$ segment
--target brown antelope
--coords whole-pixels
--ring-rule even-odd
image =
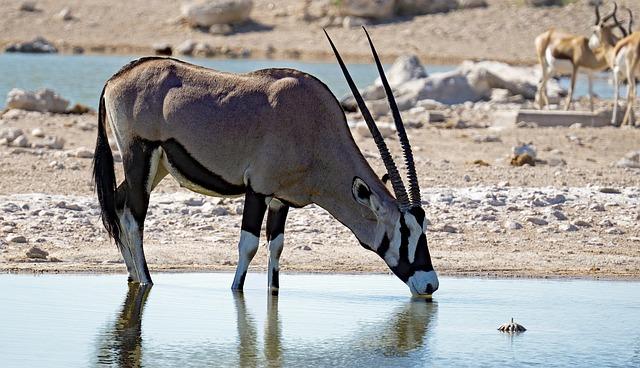
[[[588,78],[590,103],[591,112],[594,108],[593,93],[593,72],[605,70],[609,65],[608,58],[619,39],[613,32],[613,28],[617,27],[626,33],[616,18],[617,4],[615,3],[612,13],[601,19],[598,6],[595,7],[596,20],[592,36],[588,39],[583,36],[572,35],[559,30],[552,29],[541,34],[535,40],[536,50],[542,72],[542,76],[536,98],[541,109],[549,104],[546,88],[547,80],[552,77],[567,74],[571,76],[571,83],[564,110],[569,110],[573,97],[577,75],[580,68],[586,69]],[[613,24],[604,24],[611,18],[615,19]]]
[[[277,294],[279,286],[279,260],[283,247],[283,233],[289,207],[301,207],[314,203],[323,208],[351,230],[362,246],[377,253],[415,295],[429,295],[438,289],[439,283],[431,261],[426,238],[426,220],[411,149],[399,112],[374,47],[369,41],[390,105],[404,153],[408,175],[408,192],[383,138],[334,45],[328,39],[379,150],[395,195],[391,194],[363,156],[354,141],[339,103],[327,86],[311,75],[293,69],[266,69],[244,74],[223,73],[170,58],[148,57],[134,61],[124,67],[106,82],[100,98],[97,141],[93,172],[104,225],[119,247],[128,269],[130,282],[152,283],[143,252],[143,229],[151,192],[168,173],[182,186],[199,193],[215,196],[245,196],[239,248],[239,259],[232,289],[242,290],[247,269],[258,248],[260,231],[264,215],[268,208],[266,229],[269,253],[268,277],[271,294]],[[125,180],[117,187],[113,159],[106,132],[108,122],[123,158]]]
[[[635,125],[635,120],[633,108],[635,103],[636,95],[636,88],[637,75],[640,74],[640,32],[632,32],[633,15],[628,8],[630,18],[628,30],[629,35],[618,42],[615,48],[612,65],[614,88],[614,104],[611,125],[618,125],[619,93],[620,86],[623,81],[627,81],[627,97],[625,113],[621,125],[631,124]]]

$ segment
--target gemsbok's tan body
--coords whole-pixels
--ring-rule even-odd
[[[335,47],[331,44],[379,149],[394,190],[394,198],[363,156],[354,141],[339,103],[323,83],[308,74],[290,69],[266,69],[244,74],[223,73],[169,58],[145,58],[132,62],[107,81],[101,97],[99,113],[99,128],[94,161],[94,174],[104,224],[121,251],[129,272],[130,282],[151,283],[142,245],[143,227],[151,191],[167,175],[171,175],[184,187],[203,194],[215,196],[245,196],[239,248],[239,259],[232,290],[242,290],[248,266],[257,250],[263,218],[267,211],[267,239],[269,243],[269,287],[274,295],[279,289],[279,260],[283,247],[284,226],[289,207],[301,207],[313,203],[323,208],[350,229],[363,246],[378,253],[397,276],[417,295],[432,294],[438,287],[437,276],[432,266],[425,235],[426,223],[411,149],[397,108],[375,50],[371,45],[389,100],[405,155],[409,182],[408,193],[386,146]],[[125,180],[116,187],[112,156],[106,136],[106,123],[110,125],[123,158]]]

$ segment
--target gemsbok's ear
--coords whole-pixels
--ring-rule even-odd
[[[381,215],[382,209],[381,203],[377,195],[371,191],[368,185],[359,177],[355,177],[352,184],[352,193],[355,200],[359,203],[371,209],[374,213],[377,216]]]

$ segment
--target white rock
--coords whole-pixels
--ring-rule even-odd
[[[57,13],[55,17],[60,20],[67,21],[73,20],[74,16],[73,16],[70,8],[69,7],[65,7],[58,13]]]
[[[11,142],[17,138],[24,135],[23,129],[8,127],[0,130],[0,138],[4,138],[8,141],[6,142]]]
[[[512,152],[514,156],[519,156],[524,154],[528,154],[530,156],[535,159],[537,155],[537,151],[535,146],[531,143],[520,143],[519,145],[515,146],[512,148]]]
[[[24,236],[20,235],[13,235],[13,234],[6,237],[6,241],[10,243],[27,243],[27,239]]]
[[[615,166],[619,167],[630,168],[640,168],[640,150],[636,150],[638,151],[633,151],[629,152],[621,159],[615,163]]]
[[[626,233],[622,230],[614,227],[604,231],[608,234],[613,235],[621,235]]]
[[[196,0],[183,3],[181,9],[184,19],[193,26],[210,27],[215,24],[229,24],[242,23],[248,19],[253,6],[253,0]]]
[[[186,55],[192,55],[197,44],[196,42],[190,39],[184,41],[179,45],[177,46],[176,50],[179,54]]]
[[[568,223],[564,223],[559,226],[559,230],[565,232],[573,232],[578,230],[578,227],[572,224]]]
[[[28,140],[25,135],[21,135],[19,136],[11,142],[11,145],[15,147],[20,147],[25,148],[29,146],[29,144]]]
[[[40,128],[35,128],[31,131],[31,135],[35,137],[41,138],[45,136],[45,135],[44,131]]]
[[[69,101],[63,98],[51,89],[41,89],[35,92],[31,92],[15,88],[10,90],[7,96],[6,105],[8,109],[19,109],[31,111],[45,112],[60,113],[64,113],[69,103]]]
[[[395,125],[388,123],[378,123],[377,125],[378,129],[383,137],[386,138],[392,137],[396,135]],[[365,122],[356,123],[356,132],[362,137],[368,138],[372,138],[371,133],[367,126]]]
[[[199,197],[191,197],[183,201],[184,204],[188,206],[197,207],[202,206],[205,202],[203,198]]]
[[[417,56],[413,54],[400,55],[388,70],[384,70],[389,84],[393,89],[409,81],[428,77],[427,72]],[[379,77],[374,82],[374,86],[382,86],[382,83]],[[385,98],[383,90],[380,98]]]

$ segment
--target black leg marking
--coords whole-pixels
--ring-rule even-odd
[[[270,241],[275,238],[279,235],[284,233],[285,225],[288,213],[289,207],[290,206],[284,205],[280,206],[270,206],[267,218],[266,233],[267,231],[267,240]]]
[[[272,272],[272,279],[271,286],[275,288],[276,288],[276,290],[272,290],[272,295],[276,295],[278,294],[277,289],[279,289],[279,270],[277,269],[273,269]]]

